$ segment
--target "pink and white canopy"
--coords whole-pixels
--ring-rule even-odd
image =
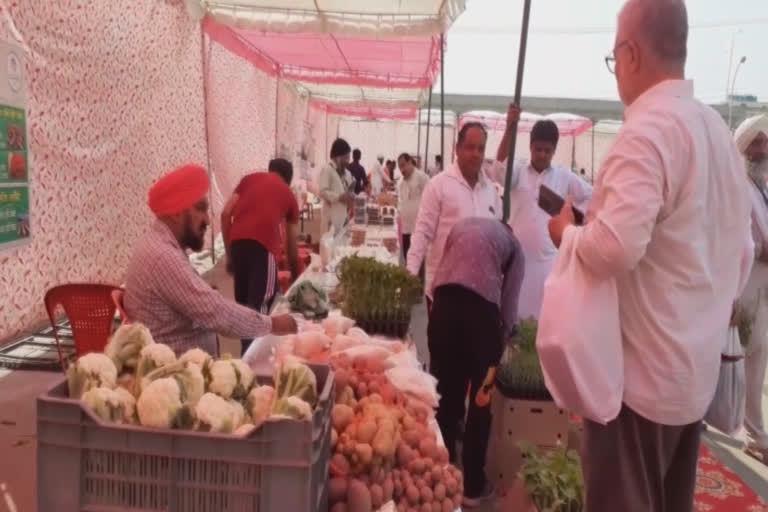
[[[522,111],[520,120],[518,124],[518,133],[529,133],[536,122],[543,119],[547,119],[555,122],[558,127],[561,136],[577,136],[585,132],[591,128],[593,123],[590,119],[580,116],[564,113],[557,113],[546,115],[540,115]],[[506,126],[506,115],[492,111],[472,111],[464,113],[460,117],[460,125],[470,122],[479,122],[483,124],[490,130],[499,131],[503,131]]]
[[[194,18],[200,20],[207,16],[227,26],[265,32],[330,34],[353,37],[410,36],[432,36],[445,33],[456,18],[464,11],[466,0],[185,0],[188,12]]]
[[[215,41],[234,53],[248,60],[264,72],[294,82],[309,93],[315,106],[337,114],[356,116],[376,113],[377,117],[403,119],[415,117],[417,108],[434,82],[439,69],[440,53],[440,33],[444,32],[464,9],[465,0],[286,0],[185,0],[190,14],[203,20],[204,31]]]

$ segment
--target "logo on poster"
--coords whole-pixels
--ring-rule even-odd
[[[17,55],[13,52],[9,52],[7,58],[7,74],[9,87],[14,93],[18,93],[22,86],[22,70],[21,61]]]

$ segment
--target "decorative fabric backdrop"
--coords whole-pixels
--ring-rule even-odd
[[[152,219],[145,202],[148,188],[161,174],[188,161],[208,165],[204,110],[202,41],[199,23],[189,20],[181,0],[113,0],[109,2],[54,2],[46,0],[0,0],[0,37],[25,47],[31,168],[30,175],[33,238],[30,245],[0,252],[0,340],[7,339],[45,319],[43,300],[46,289],[67,282],[98,282],[121,283],[134,244]],[[211,44],[208,89],[210,159],[214,173],[214,219],[242,174],[265,165],[275,153],[275,80],[255,70],[251,64]],[[281,118],[288,112],[296,126],[313,117],[305,101],[289,96],[283,101],[296,107],[278,113]],[[326,133],[323,126],[309,124],[312,132],[322,142]],[[339,120],[332,118],[328,120],[334,135]],[[290,129],[283,137],[297,137],[297,129]]]

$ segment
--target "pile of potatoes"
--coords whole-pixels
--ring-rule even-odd
[[[463,491],[463,478],[460,470],[449,464],[448,453],[444,446],[438,446],[435,433],[428,425],[429,412],[421,404],[412,402],[386,385],[380,372],[374,372],[362,365],[354,365],[337,361],[337,397],[332,413],[332,456],[330,465],[329,500],[331,512],[373,512],[391,500],[395,502],[398,512],[451,512],[460,507]]]

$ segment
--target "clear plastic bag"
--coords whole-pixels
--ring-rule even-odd
[[[746,383],[743,348],[740,342],[738,328],[732,326],[728,331],[726,346],[723,352],[720,372],[714,398],[704,418],[705,422],[728,435],[733,435],[740,431],[743,424],[745,415],[745,401]]]

